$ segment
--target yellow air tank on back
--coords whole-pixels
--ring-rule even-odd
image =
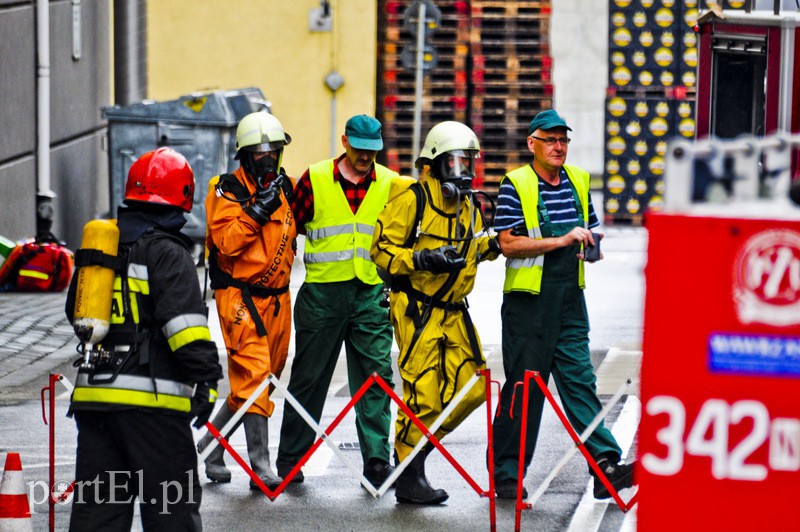
[[[113,294],[113,284],[116,273],[114,269],[102,265],[92,264],[79,267],[76,288],[73,326],[77,336],[84,344],[87,357],[93,346],[104,338],[109,331]],[[81,248],[88,250],[100,250],[103,254],[116,257],[118,252],[119,230],[115,220],[98,220],[89,221],[84,227]]]

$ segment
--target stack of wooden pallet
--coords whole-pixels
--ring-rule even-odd
[[[472,0],[471,5],[470,51],[472,60],[470,110],[471,125],[481,141],[483,150],[480,178],[486,192],[495,192],[504,173],[529,161],[526,140],[528,123],[536,113],[552,105],[551,60],[549,48],[550,1],[506,1]]]
[[[442,15],[439,26],[430,34],[429,42],[438,54],[438,64],[425,74],[423,88],[421,141],[432,126],[444,120],[461,121],[474,129],[481,143],[482,151],[475,186],[494,194],[504,173],[527,161],[525,140],[527,126],[534,114],[552,105],[551,60],[549,52],[550,1],[530,0],[438,0],[432,2]],[[377,117],[384,123],[385,150],[380,156],[393,169],[408,174],[421,146],[412,146],[415,93],[415,71],[403,65],[402,56],[404,48],[415,45],[415,38],[404,13],[413,0],[380,0]]]
[[[377,115],[383,124],[385,149],[382,155],[390,168],[410,175],[412,166],[421,146],[413,147],[413,124],[415,101],[415,68],[403,64],[402,54],[416,48],[416,37],[406,12],[412,1],[384,0],[381,10],[378,75],[378,96]],[[440,1],[434,3],[442,14],[438,26],[430,32],[428,42],[436,51],[436,65],[425,73],[423,87],[421,141],[432,126],[444,120],[455,120],[467,123],[469,14],[468,3],[464,1]]]

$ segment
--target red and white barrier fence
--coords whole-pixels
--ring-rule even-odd
[[[452,400],[430,427],[426,427],[387,383],[375,372],[368,378],[327,428],[323,429],[288,391],[278,378],[271,374],[260,385],[237,412],[243,414],[270,383],[284,396],[287,402],[317,434],[317,439],[289,473],[283,479],[280,485],[273,490],[268,488],[222,435],[235,424],[237,418],[230,419],[221,432],[208,421],[205,425],[215,439],[200,455],[201,460],[207,457],[217,443],[221,444],[268,498],[272,502],[278,497],[315,452],[325,443],[374,498],[382,497],[421,449],[428,441],[436,447],[479,496],[489,498],[490,510],[490,526],[492,531],[496,531],[496,516],[492,448],[492,412],[491,389],[492,382],[490,370],[478,370]],[[344,418],[369,389],[373,385],[379,386],[422,432],[424,436],[404,461],[397,466],[395,470],[380,487],[373,486],[363,475],[359,467],[349,459],[332,439],[331,435]],[[486,387],[487,437],[489,453],[489,489],[483,489],[467,471],[457,461],[434,435],[436,431],[479,380],[481,376],[485,376]]]
[[[616,503],[623,512],[627,512],[636,504],[638,497],[638,491],[627,503],[621,499],[617,491],[600,468],[585,446],[585,442],[603,420],[624,395],[631,382],[630,378],[626,380],[584,431],[579,435],[571,425],[562,409],[558,404],[538,371],[527,370],[522,382],[515,385],[523,387],[522,423],[521,427],[517,495],[515,510],[515,531],[519,531],[521,526],[521,511],[530,510],[547,489],[552,481],[560,472],[577,451],[581,452],[591,468],[612,496]],[[533,494],[529,501],[522,501],[522,494],[524,475],[524,451],[526,447],[528,410],[530,397],[530,380],[535,382],[553,408],[557,416],[575,444],[562,458]]]

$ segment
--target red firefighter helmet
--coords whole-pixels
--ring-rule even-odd
[[[174,206],[190,212],[192,208],[195,184],[193,171],[184,156],[170,148],[162,147],[144,154],[132,164],[128,175],[125,191],[125,202],[134,201]]]

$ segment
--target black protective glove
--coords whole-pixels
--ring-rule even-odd
[[[254,203],[245,208],[244,212],[259,224],[263,226],[268,222],[270,217],[280,206],[282,201],[279,192],[280,185],[277,178],[266,187],[260,187],[257,189]]]
[[[196,419],[192,426],[199,429],[205,425],[213,411],[218,395],[216,390],[217,386],[217,382],[204,382],[196,384],[195,392],[191,400],[191,409],[190,414]]]
[[[415,270],[424,270],[437,274],[453,272],[463,269],[466,265],[466,260],[458,254],[456,248],[451,245],[447,245],[432,249],[424,249],[413,252],[413,262]]]
[[[293,185],[291,179],[285,174],[281,173],[275,180],[276,186],[282,189],[283,193],[287,200],[291,200],[293,195]]]
[[[488,248],[489,252],[495,252],[499,254],[502,253],[502,250],[497,236],[493,236],[495,237],[490,238],[488,242]]]

